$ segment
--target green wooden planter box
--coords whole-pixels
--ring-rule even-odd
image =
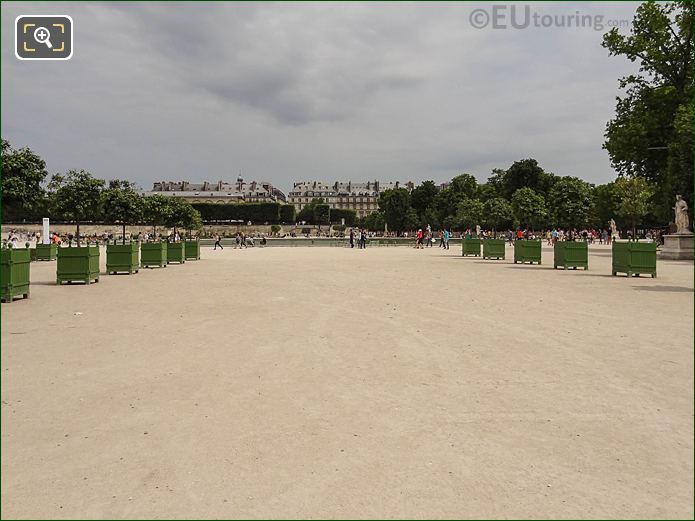
[[[41,261],[49,261],[57,259],[57,252],[58,248],[56,244],[50,244],[46,245],[42,244],[36,244],[36,260]]]
[[[185,263],[186,258],[185,251],[185,242],[173,242],[167,244],[167,263],[177,262],[181,264]]]
[[[474,256],[481,256],[481,240],[476,238],[464,238],[462,241],[462,255],[465,256],[473,255]]]
[[[628,277],[632,275],[648,274],[655,278],[656,276],[656,243],[652,242],[619,241],[614,240],[612,243],[612,275],[616,275],[619,273],[626,273]]]
[[[200,260],[200,244],[199,240],[185,240],[185,260]]]
[[[540,240],[518,240],[514,242],[514,263],[520,262],[524,263],[528,262],[532,264],[535,262],[541,265],[541,253],[542,249]]]
[[[586,270],[588,269],[588,244],[583,241],[557,241],[554,247],[554,268],[562,267],[565,269],[570,268],[575,269],[581,267]]]
[[[81,247],[64,247],[58,248],[57,263],[57,284],[64,282],[82,281],[89,285],[92,280],[99,283],[99,262],[100,254],[98,246],[83,246]]]
[[[28,299],[30,291],[30,272],[31,254],[29,249],[9,248],[2,248],[0,264],[0,300],[11,303],[15,296],[22,296]]]
[[[139,244],[135,241],[124,244],[108,244],[106,250],[106,272],[115,274],[120,272],[124,272],[129,274],[138,273],[140,267],[139,256]]]
[[[482,255],[483,259],[505,259],[505,240],[501,239],[483,239],[482,242]]]
[[[141,248],[141,263],[142,267],[151,267],[155,266],[162,267],[166,267],[167,263],[167,254],[168,250],[166,242],[153,242],[151,243],[142,243]]]

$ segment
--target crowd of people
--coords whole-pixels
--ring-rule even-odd
[[[514,240],[529,239],[543,240],[551,247],[558,241],[568,240],[572,241],[581,240],[589,243],[610,245],[613,239],[632,239],[632,232],[618,233],[605,228],[565,229],[557,227],[543,231],[536,231],[529,229],[508,230],[499,232],[478,227],[454,234],[451,230],[444,228],[435,233],[429,223],[424,229],[420,228],[414,232],[371,232],[363,228],[350,227],[342,236],[347,237],[351,248],[365,249],[370,238],[414,237],[416,250],[431,247],[437,241],[440,248],[449,249],[450,238],[504,238],[511,244]],[[7,247],[17,247],[34,242],[38,244],[42,242],[41,232],[27,232],[11,229],[2,244]],[[143,242],[166,240],[168,242],[179,242],[186,239],[177,232],[153,233],[141,231],[129,238]],[[266,235],[258,232],[251,234],[238,231],[235,236],[235,248],[245,248],[255,246],[256,241],[266,244]],[[80,235],[80,242],[88,244],[106,244],[122,240],[122,235],[104,232],[100,235],[95,233]],[[59,234],[54,231],[50,233],[50,242],[59,246],[71,246],[77,243],[77,236],[72,233]],[[637,238],[641,240],[653,241],[663,245],[663,235],[667,232],[657,229],[647,229],[638,231]],[[214,234],[214,248],[222,248],[222,235]],[[330,237],[329,232],[317,233],[316,237]],[[290,232],[282,237],[297,237],[296,232]],[[302,234],[308,238],[310,234]]]

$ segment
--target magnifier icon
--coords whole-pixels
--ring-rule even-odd
[[[38,27],[34,32],[34,36],[35,40],[39,43],[44,43],[50,50],[53,47],[50,41],[50,32],[44,27]]]

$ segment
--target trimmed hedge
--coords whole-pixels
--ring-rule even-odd
[[[279,213],[280,223],[291,224],[295,223],[296,213],[294,205],[290,204],[285,204],[280,206]]]
[[[332,224],[341,224],[341,219],[345,218],[345,226],[353,226],[357,220],[357,216],[356,211],[348,209],[330,209],[330,220]]]
[[[255,224],[264,224],[262,223],[276,224],[280,222],[280,215],[281,207],[286,206],[279,203],[250,203],[234,204],[224,203],[220,204],[216,203],[193,203],[192,206],[200,212],[203,223],[233,221],[251,222]]]

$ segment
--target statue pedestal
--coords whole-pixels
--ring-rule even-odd
[[[693,246],[694,236],[692,233],[682,233],[680,234],[674,234],[664,235],[664,245],[661,249],[661,253],[660,258],[670,260],[694,260],[694,250]]]

